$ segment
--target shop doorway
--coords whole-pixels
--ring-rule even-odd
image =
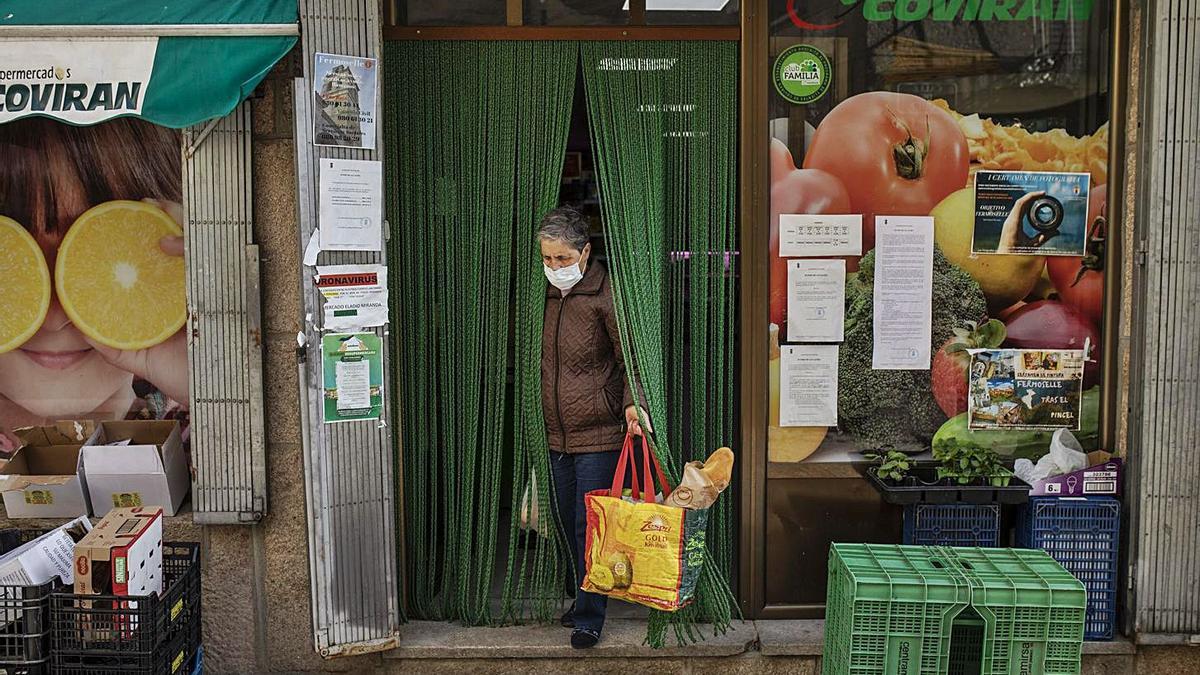
[[[534,236],[541,214],[558,205],[574,206],[591,220],[593,255],[616,277],[620,326],[638,361],[638,385],[646,389],[663,461],[674,468],[735,440],[737,288],[736,45],[730,42],[678,41],[439,40],[389,42],[385,54],[387,166],[390,274],[398,419],[402,425],[397,451],[401,575],[408,618],[451,619],[473,625],[554,617],[564,605],[570,564],[553,518],[538,364],[546,286]],[[731,494],[711,518],[709,549],[716,581],[732,579],[734,532]],[[712,588],[710,606],[728,613],[730,604]]]

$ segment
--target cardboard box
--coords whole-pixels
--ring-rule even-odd
[[[1119,458],[1115,457],[1107,461],[1078,471],[1037,481],[1035,481],[1030,492],[1030,496],[1043,496],[1076,497],[1098,495],[1120,496],[1123,470],[1123,461]]]
[[[180,428],[175,420],[161,421],[110,421],[101,423],[92,439],[81,450],[81,472],[93,514],[100,517],[116,507],[162,507],[166,515],[176,515],[190,487],[190,474],[187,457],[182,444]],[[128,440],[128,445],[107,445]]]
[[[97,422],[90,420],[70,420],[59,422],[52,426],[30,427],[19,428],[14,432],[20,442],[20,447],[35,446],[80,445],[87,443],[94,436],[97,426]]]
[[[74,518],[88,513],[85,485],[80,477],[79,457],[81,446],[95,436],[96,424],[90,421],[64,421],[52,426],[22,428],[15,431],[19,446],[8,462],[0,467],[0,489],[9,518]]]
[[[100,595],[143,596],[161,593],[163,584],[162,561],[162,522],[163,511],[161,507],[114,508],[81,540],[74,545],[74,590],[77,595]]]
[[[11,518],[67,518],[89,514],[83,482],[80,478],[80,445],[57,445],[53,446],[27,446],[20,449],[0,471],[0,489],[7,514]]]

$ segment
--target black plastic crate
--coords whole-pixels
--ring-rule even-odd
[[[134,675],[191,675],[197,665],[196,658],[199,650],[201,637],[199,622],[194,626],[189,626],[187,630],[174,636],[171,641],[150,653],[134,654],[130,653],[106,654],[91,652],[54,654],[52,673],[66,675],[85,675],[115,673]]]
[[[0,585],[0,673],[7,675],[37,675],[50,672],[51,625],[50,620],[50,597],[53,592],[65,590],[57,578],[49,582],[33,586]],[[0,555],[5,554],[48,533],[48,529],[8,528],[0,530]]]
[[[909,545],[983,547],[998,547],[999,541],[1001,507],[997,504],[913,504],[905,507],[903,519],[903,543]]]
[[[49,672],[51,628],[49,606],[51,594],[56,588],[61,589],[61,585],[56,580],[35,586],[20,586],[0,585],[0,671],[10,675],[34,675]]]
[[[937,463],[918,462],[901,483],[895,483],[879,478],[876,466],[867,467],[866,476],[878,491],[885,502],[900,505],[906,505],[919,503],[932,504],[966,503],[977,504],[1019,504],[1027,501],[1031,486],[1010,472],[1005,473],[1010,483],[1005,486],[979,485],[962,485],[949,478],[937,478]]]
[[[162,549],[164,592],[161,596],[78,595],[71,593],[54,593],[51,597],[52,660],[54,673],[169,673],[178,672],[171,667],[182,652],[184,668],[195,653],[200,641],[201,607],[199,545],[195,543],[168,543]]]

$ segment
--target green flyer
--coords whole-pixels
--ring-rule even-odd
[[[383,374],[381,338],[373,333],[327,334],[322,339],[323,386],[324,390],[323,422],[330,423],[380,419],[383,408]]]

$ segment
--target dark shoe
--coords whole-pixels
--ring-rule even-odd
[[[598,642],[600,636],[598,632],[587,629],[575,629],[571,636],[571,644],[574,649],[586,649],[594,647]]]
[[[574,628],[575,624],[574,617],[575,605],[573,602],[569,609],[561,616],[560,621],[561,626],[568,628]]]

